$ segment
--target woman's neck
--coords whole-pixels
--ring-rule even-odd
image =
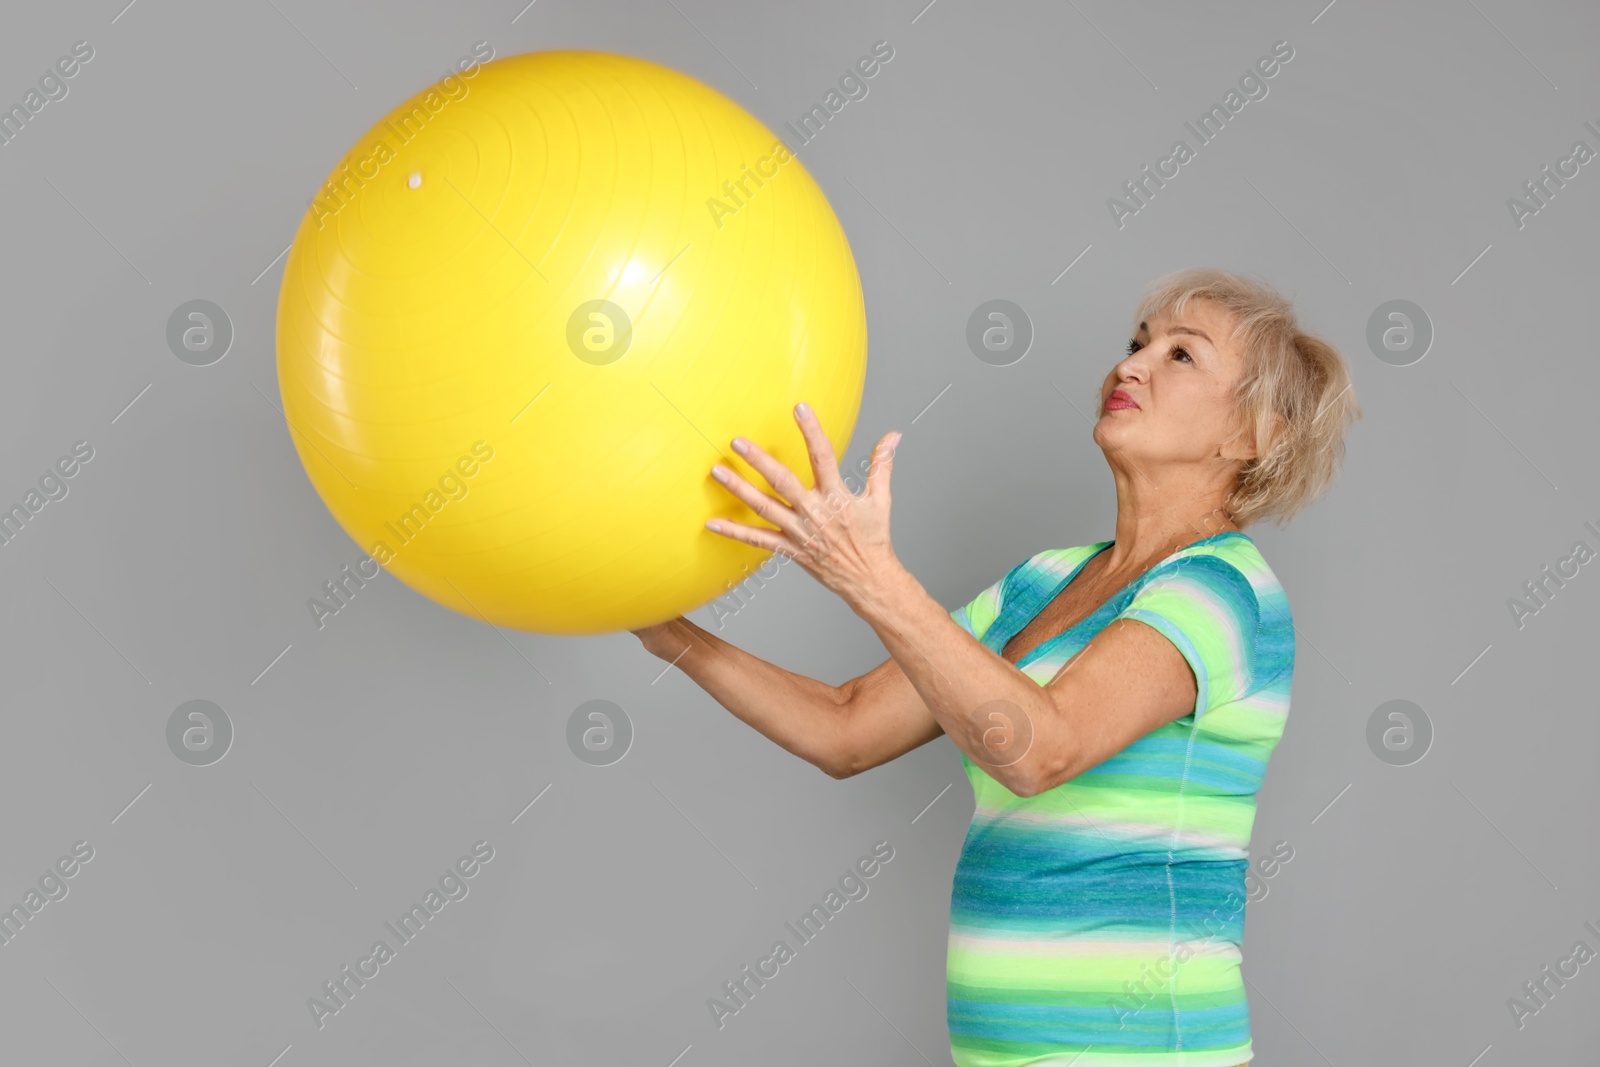
[[[1182,548],[1201,540],[1227,532],[1240,530],[1223,509],[1218,508],[1204,515],[1192,517],[1152,516],[1147,519],[1119,514],[1113,544],[1105,554],[1104,573],[1140,573]]]

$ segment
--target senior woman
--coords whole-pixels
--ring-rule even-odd
[[[713,520],[712,531],[793,558],[873,627],[891,658],[839,687],[795,674],[743,652],[683,618],[635,631],[649,652],[676,665],[741,720],[836,779],[858,774],[944,735],[960,749],[976,805],[953,878],[947,960],[947,1022],[957,1067],[1073,1064],[1077,1067],[1234,1067],[1253,1058],[1241,961],[1249,841],[1257,792],[1287,715],[1296,643],[1287,596],[1244,527],[1269,516],[1281,525],[1328,487],[1342,460],[1344,428],[1360,416],[1345,364],[1332,346],[1299,330],[1291,304],[1264,284],[1219,270],[1197,267],[1156,280],[1138,306],[1127,351],[1102,380],[1093,435],[1112,472],[1118,506],[1113,540],[1035,552],[962,607],[947,612],[898,561],[889,541],[890,473],[898,432],[880,439],[863,493],[848,490],[814,414],[800,404],[795,416],[809,448],[815,488],[743,438],[732,443],[781,500],[718,465],[712,473],[773,529]]]

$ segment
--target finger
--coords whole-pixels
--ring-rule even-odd
[[[818,492],[832,496],[836,491],[847,492],[839,473],[837,457],[816,413],[803,403],[795,405],[795,417],[806,444],[814,476],[814,487]]]
[[[761,475],[768,485],[793,507],[808,511],[809,507],[801,507],[813,503],[807,499],[811,492],[788,467],[767,453],[756,444],[743,437],[735,437],[733,441],[734,450]]]
[[[736,472],[724,465],[718,464],[712,467],[712,475],[734,496],[746,504],[760,517],[782,531],[790,534],[800,540],[809,535],[800,516],[781,502],[762,492]]]
[[[896,431],[881,438],[876,448],[866,484],[865,495],[872,496],[888,496],[890,488],[890,475],[892,471],[895,452],[902,436],[900,432]]]
[[[780,552],[793,558],[794,551],[785,538],[773,532],[752,527],[722,518],[707,521],[706,526],[713,533],[769,551]]]

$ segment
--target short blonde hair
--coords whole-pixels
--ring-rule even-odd
[[[1232,336],[1243,356],[1243,371],[1233,395],[1241,426],[1253,428],[1258,457],[1246,462],[1225,507],[1240,528],[1268,517],[1281,527],[1324,492],[1344,459],[1344,430],[1362,416],[1345,362],[1332,344],[1301,330],[1290,302],[1264,281],[1209,267],[1195,267],[1168,274],[1151,283],[1134,313],[1133,330],[1156,314],[1182,315],[1191,299],[1212,302],[1237,317]]]

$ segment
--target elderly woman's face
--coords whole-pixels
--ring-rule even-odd
[[[1242,357],[1229,340],[1235,316],[1212,302],[1193,300],[1180,318],[1161,313],[1141,325],[1131,342],[1132,351],[1113,367],[1102,384],[1099,418],[1094,429],[1094,439],[1104,449],[1154,461],[1206,461],[1219,455],[1234,459],[1248,455],[1248,440],[1238,435],[1231,392],[1242,370]]]

